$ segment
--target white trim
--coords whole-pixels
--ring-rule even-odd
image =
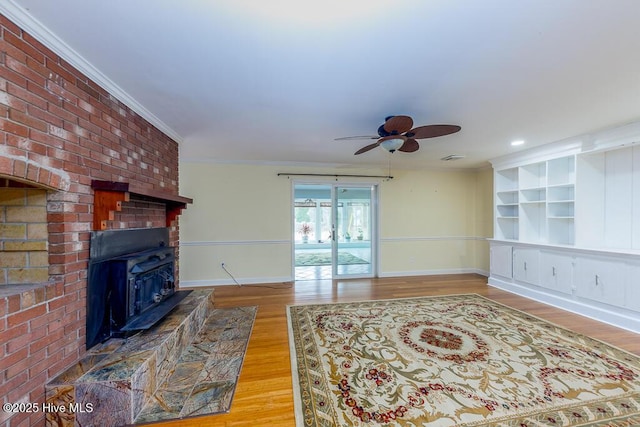
[[[494,159],[489,160],[495,170],[499,170],[550,160],[555,158],[568,156],[580,153],[584,143],[580,138],[571,138],[569,139],[534,147],[526,150],[515,153],[511,153]]]
[[[489,276],[489,272],[481,269],[471,268],[455,268],[453,269],[447,269],[425,270],[403,271],[398,271],[384,272],[380,273],[379,277],[382,278],[402,277],[415,276],[445,275],[454,274],[478,274],[487,277]]]
[[[425,236],[421,237],[395,237],[381,238],[380,241],[383,242],[391,242],[414,241],[432,241],[455,240],[468,240],[487,241],[491,238],[487,237],[468,236]]]
[[[12,0],[2,0],[0,4],[0,12],[13,22],[54,52],[109,93],[142,117],[176,142],[180,143],[184,140],[180,135],[132,97],[104,74],[56,35],[43,24],[28,13],[25,9],[18,5]]]
[[[215,286],[239,286],[229,278],[223,279],[193,280],[180,280],[180,289],[189,288],[199,288]],[[276,283],[289,283],[294,281],[292,277],[287,277],[283,276],[281,277],[244,278],[237,278],[236,280],[240,283],[240,287],[244,285],[266,285]]]
[[[616,148],[640,142],[640,120],[618,126],[606,128],[593,133],[581,135],[515,152],[489,160],[494,169],[504,169],[576,154],[594,152]]]
[[[445,275],[454,274],[477,274],[487,277],[490,275],[486,270],[471,268],[462,268],[458,269],[452,269],[430,270],[395,272],[382,273],[377,277],[384,278],[402,277],[415,276]],[[180,280],[180,289],[189,288],[203,288],[215,286],[238,286],[232,279],[228,278],[222,279],[190,280]],[[244,285],[267,285],[277,283],[291,283],[296,281],[293,277],[276,277],[265,277],[239,278],[235,279],[241,284],[240,287]],[[345,280],[353,278],[351,277],[344,277]],[[298,280],[301,282],[306,282],[306,280]],[[321,279],[324,280],[332,280],[330,279]]]
[[[624,309],[617,307],[596,306],[592,303],[586,304],[576,300],[535,290],[526,286],[523,286],[493,277],[489,277],[488,284],[496,288],[500,289],[537,301],[608,324],[631,331],[636,333],[640,333],[640,317],[630,314],[626,314]]]
[[[336,169],[365,170],[372,174],[377,170],[379,174],[388,174],[388,165],[374,164],[344,163],[314,162],[285,161],[246,160],[238,159],[226,159],[206,157],[182,157],[180,162],[195,164],[251,165],[266,166],[291,167],[327,168]],[[456,173],[463,172],[477,172],[492,169],[492,165],[488,162],[484,162],[474,167],[459,167],[453,168],[449,165],[445,166],[430,166],[429,171],[448,172]],[[404,172],[411,171],[423,171],[425,167],[414,165],[398,165],[395,170]],[[329,182],[341,182],[358,177],[341,177],[339,173],[337,179],[333,174],[326,177]],[[379,177],[380,183],[392,181],[385,177]],[[282,174],[281,178],[293,179]],[[393,179],[399,179],[395,175]],[[357,179],[363,179],[368,177],[362,177]],[[328,181],[317,181],[320,183]]]
[[[180,242],[180,246],[219,246],[242,245],[263,245],[284,244],[288,244],[292,243],[288,240],[231,240],[229,241],[202,241]]]
[[[526,242],[515,240],[500,239],[490,238],[489,241],[492,242],[514,246],[529,247],[538,248],[544,250],[569,251],[572,253],[578,253],[588,255],[615,257],[617,259],[628,259],[634,261],[639,261],[640,249],[609,248],[603,247],[599,248],[593,247],[582,247],[566,245],[534,242]]]

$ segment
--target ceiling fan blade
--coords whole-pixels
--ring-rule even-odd
[[[384,130],[390,134],[401,134],[410,130],[413,125],[413,121],[411,117],[407,116],[393,116],[388,118],[383,126]]]
[[[411,138],[412,139],[407,139],[405,142],[398,150],[404,152],[414,152],[418,150],[419,149],[419,145],[417,141],[416,140]]]
[[[456,125],[428,125],[426,126],[422,126],[412,129],[407,132],[406,136],[416,139],[421,139],[437,137],[452,134],[457,132],[461,130],[461,127]]]
[[[379,146],[380,145],[380,141],[377,142],[369,145],[368,145],[360,149],[353,154],[358,155],[371,150]]]
[[[376,135],[377,136],[366,135],[362,135],[364,136],[353,136],[336,138],[333,140],[337,141],[348,140],[356,140],[375,139],[379,139],[380,137]]]

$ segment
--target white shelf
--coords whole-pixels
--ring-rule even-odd
[[[575,155],[495,171],[495,191],[496,238],[536,243],[574,244],[575,186]]]
[[[520,191],[521,199],[521,203],[536,202],[544,202],[546,199],[546,188],[536,188],[534,189],[524,189]]]
[[[511,191],[498,191],[496,194],[496,200],[497,204],[507,205],[510,204],[518,204],[518,190],[513,190]]]
[[[498,205],[497,208],[498,217],[501,218],[517,218],[518,216],[518,204],[511,204],[507,205]]]
[[[495,181],[496,191],[498,192],[513,191],[518,189],[518,168],[511,168],[503,170],[497,172],[495,176]]]
[[[532,164],[519,167],[518,174],[519,189],[529,189],[542,188],[546,187],[546,161]]]
[[[575,156],[569,156],[551,160],[547,162],[548,175],[546,183],[550,186],[573,184],[575,183]]]

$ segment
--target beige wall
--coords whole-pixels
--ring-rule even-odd
[[[300,173],[363,174],[387,175],[385,170],[353,170],[322,168],[285,167],[268,165],[222,164],[182,162],[180,172],[181,193],[193,198],[194,202],[180,217],[181,282],[183,286],[192,286],[231,283],[231,279],[221,266],[222,262],[241,283],[277,282],[292,280],[292,185],[295,180],[314,181],[322,178],[288,177],[276,176],[280,172]],[[488,272],[488,245],[483,239],[492,235],[492,175],[490,169],[478,171],[393,171],[394,180],[372,179],[340,179],[341,182],[370,182],[379,184],[380,206],[380,276],[466,271]],[[335,182],[334,177],[323,180]]]
[[[381,186],[381,205],[380,209],[381,231],[381,274],[385,276],[463,271],[488,272],[488,243],[483,239],[492,235],[492,171],[488,168],[480,171],[402,171],[395,173],[396,179]]]

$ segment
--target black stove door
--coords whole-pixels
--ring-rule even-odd
[[[147,272],[139,274],[134,279],[135,299],[134,303],[135,307],[135,313],[140,314],[155,306],[163,300],[167,298],[175,292],[173,269],[173,263],[168,263]],[[134,294],[130,288],[130,296]]]

